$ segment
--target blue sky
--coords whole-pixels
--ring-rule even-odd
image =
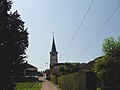
[[[28,57],[26,60],[30,63],[36,66],[40,70],[44,70],[50,67],[46,63],[45,65],[45,61],[49,63],[49,53],[51,49],[53,35],[52,33],[54,29],[55,35],[54,33],[55,37],[56,46],[59,56],[58,60],[60,61],[58,62],[87,62],[92,60],[97,57],[102,55],[102,45],[104,41],[105,38],[112,36],[116,39],[120,34],[120,7],[119,7],[109,21],[102,30],[101,29],[107,20],[111,15],[120,2],[120,0],[94,0],[94,1],[83,23],[76,36],[68,50],[65,52],[67,47],[68,47],[83,18],[92,0],[13,0],[12,11],[13,11],[17,10],[21,16],[22,20],[26,22],[24,26],[28,27],[29,37],[29,48],[27,49],[27,53]],[[92,42],[89,46],[89,44],[91,41],[100,30],[102,31],[97,35],[97,36]]]

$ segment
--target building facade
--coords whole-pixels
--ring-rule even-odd
[[[58,52],[57,52],[55,43],[54,36],[53,37],[52,48],[50,54],[50,74],[57,74],[59,70],[58,65],[57,67],[58,61]]]

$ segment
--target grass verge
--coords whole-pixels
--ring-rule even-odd
[[[101,88],[97,88],[97,90],[101,90]]]
[[[16,90],[41,90],[42,86],[42,83],[40,82],[32,82],[28,83],[30,82],[26,82],[24,83],[17,83],[15,89]]]

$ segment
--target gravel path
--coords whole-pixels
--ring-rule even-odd
[[[39,80],[43,81],[42,88],[41,90],[59,90],[58,87],[58,85],[55,85],[49,81],[44,78],[46,77],[40,77]]]

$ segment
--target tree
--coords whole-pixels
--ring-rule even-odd
[[[79,67],[80,64],[78,63],[66,63],[68,62],[64,63],[63,65],[59,66],[59,70],[60,74],[67,74],[74,73],[78,71]]]
[[[102,51],[103,51],[105,55],[118,59],[120,59],[120,37],[118,37],[118,40],[114,40],[114,39],[115,38],[111,37],[104,40],[106,41],[104,42]]]
[[[24,66],[24,61],[26,57],[26,53],[25,52],[28,46],[28,33],[24,26],[24,22],[21,20],[20,16],[17,11],[13,12],[14,13],[10,12],[12,2],[10,1],[4,0],[0,0],[0,90],[14,90],[16,80],[22,75],[24,74],[22,73],[25,65]]]
[[[120,37],[119,37],[117,42],[117,40],[113,40],[115,39],[111,37],[104,40],[106,41],[103,44],[103,49],[102,49],[104,53],[104,56],[96,61],[94,68],[94,70],[96,73],[100,81],[101,86],[103,90],[119,90],[120,88],[120,83],[119,85],[120,77]]]
[[[60,75],[65,73],[65,70],[64,65],[60,65],[59,67],[59,71]]]

